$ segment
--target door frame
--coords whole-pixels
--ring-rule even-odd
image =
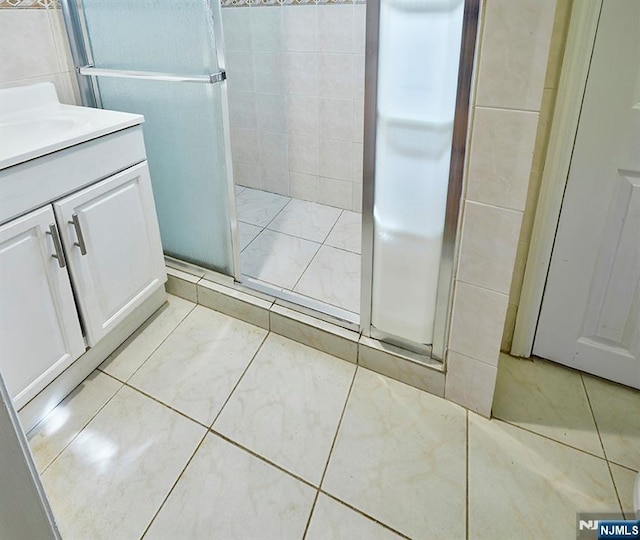
[[[523,357],[531,356],[559,221],[575,143],[603,0],[594,0],[590,2],[573,2],[566,45],[552,122],[531,238],[510,353],[514,356]]]

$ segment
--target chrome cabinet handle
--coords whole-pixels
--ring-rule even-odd
[[[55,254],[52,254],[51,257],[57,259],[60,268],[64,268],[66,265],[66,261],[57,228],[55,224],[51,224],[48,231],[45,233],[51,236],[54,246]]]
[[[74,242],[74,245],[80,248],[81,255],[86,255],[87,253],[86,245],[85,241],[79,221],[77,213],[72,214],[72,221],[68,221],[69,224],[73,225],[77,236],[78,242]]]

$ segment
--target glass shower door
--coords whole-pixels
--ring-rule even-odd
[[[164,251],[169,256],[231,275],[235,273],[232,226],[235,222],[235,203],[225,127],[227,120],[226,91],[219,20],[220,8],[217,1],[177,2],[170,0],[84,0],[81,4],[84,27],[86,54],[89,66],[79,70],[81,74],[93,77],[99,103],[104,108],[144,114],[143,129]]]

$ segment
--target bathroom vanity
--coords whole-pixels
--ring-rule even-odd
[[[165,269],[142,132],[143,116],[60,104],[51,83],[0,91],[0,371],[27,431],[113,352],[136,328],[165,302]]]

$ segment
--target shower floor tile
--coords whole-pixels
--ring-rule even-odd
[[[126,382],[97,370],[29,434],[50,503],[64,538],[181,538],[289,538],[293,539],[358,538],[574,538],[576,511],[621,512],[621,506],[630,509],[637,462],[629,459],[637,439],[637,426],[631,417],[639,393],[580,374],[589,382],[579,391],[567,393],[561,405],[572,411],[581,411],[586,397],[607,454],[601,457],[572,446],[575,437],[559,437],[555,431],[534,432],[532,424],[514,425],[518,418],[486,420],[452,403],[292,341],[185,301],[191,314],[183,320],[164,321],[165,335],[155,353],[144,330],[131,337],[127,347],[134,365],[141,366],[136,375]],[[584,426],[548,407],[535,384],[523,384],[518,370],[506,369],[497,392],[498,402],[513,384],[518,390],[510,399],[525,403],[540,426],[564,423],[567,431],[579,431]],[[206,386],[221,411],[210,429],[204,424],[198,407],[184,406]],[[149,384],[142,390],[135,386],[173,363],[182,369],[165,371],[165,384]],[[526,366],[530,378],[537,382],[548,376],[548,369],[538,361]],[[253,345],[251,339],[267,335],[265,340]],[[176,401],[165,394],[176,389]],[[609,418],[619,412],[624,421]]]
[[[243,274],[282,291],[288,291],[355,314],[359,314],[360,292],[360,272],[361,214],[317,203],[293,199],[247,187],[239,187],[238,207],[241,253],[241,269]]]

